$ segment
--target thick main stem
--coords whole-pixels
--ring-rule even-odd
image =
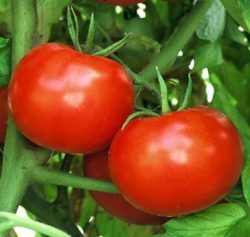
[[[16,128],[11,118],[9,118],[8,125],[8,130],[4,149],[3,158],[2,174],[0,182],[0,211],[15,212],[24,194],[28,184],[28,179],[26,175],[26,167],[25,151],[22,137]],[[11,0],[12,20],[12,69],[14,69],[19,60],[32,48],[32,41],[37,24],[36,0]]]
[[[155,57],[151,63],[142,70],[140,74],[141,78],[145,81],[149,81],[156,78],[155,67],[157,66],[162,74],[168,71],[173,65],[177,57],[179,51],[183,49],[190,39],[197,28],[201,20],[213,2],[215,0],[199,0],[194,8],[185,19],[183,19],[182,23],[176,30],[170,38],[166,43],[161,52]]]

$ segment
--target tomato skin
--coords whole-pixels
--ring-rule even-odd
[[[240,176],[243,162],[243,150],[240,137],[234,125],[223,114],[216,110],[205,106],[198,106],[191,109],[171,113],[155,118],[147,118],[132,120],[124,129],[119,131],[112,142],[110,152],[110,169],[112,179],[126,200],[135,206],[147,212],[158,215],[171,216],[176,216],[188,214],[202,210],[221,200],[233,187]]]
[[[56,43],[49,43],[39,46],[34,49],[23,58],[17,66],[13,74],[9,87],[9,103],[10,111],[17,126],[22,133],[32,141],[40,145],[51,149],[68,153],[92,153],[106,148],[129,114],[133,112],[134,108],[134,94],[132,81],[123,67],[114,61],[106,58],[81,53],[68,46]]]
[[[8,112],[7,97],[8,91],[7,87],[3,87],[1,88],[0,89],[0,142],[2,145],[5,141],[7,125],[8,116]]]
[[[115,5],[126,6],[133,5],[135,4],[144,2],[144,0],[95,0],[98,2],[102,3]]]
[[[144,225],[150,225],[161,224],[165,222],[167,218],[149,214],[137,209],[132,206],[119,194],[115,194],[102,192],[98,192],[92,191],[91,194],[95,201],[100,206],[108,212],[117,217],[129,223]],[[94,154],[88,155],[84,157],[84,172],[85,176],[98,179],[111,180],[108,164],[108,151],[103,151]]]

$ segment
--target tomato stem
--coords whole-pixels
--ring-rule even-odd
[[[34,155],[32,151],[25,148],[25,141],[23,137],[16,128],[14,122],[9,117],[7,133],[3,154],[3,161],[1,178],[0,183],[0,211],[15,212],[24,195],[26,189],[29,184],[29,172],[30,162],[43,163],[47,154],[47,152],[40,157],[39,152]],[[37,8],[35,0],[25,0],[21,1],[17,0],[11,0],[12,24],[12,68],[13,70],[19,61],[32,47],[34,33],[37,27]],[[3,237],[8,236],[8,231],[0,234]],[[36,158],[38,154],[39,159]]]
[[[149,82],[145,81],[137,74],[130,69],[121,59],[114,54],[112,54],[111,57],[112,58],[121,64],[126,70],[133,79],[135,83],[153,92],[157,95],[159,95],[159,91],[157,87],[153,84]]]
[[[7,135],[3,154],[4,160],[3,158],[2,175],[0,185],[0,210],[3,211],[15,212],[23,196],[28,183],[25,171],[25,165],[22,164],[23,160],[24,144],[22,137],[16,128],[11,118],[10,117],[8,124]],[[36,29],[37,22],[36,1],[34,0],[23,0],[25,1],[11,0],[12,16],[12,31],[13,35],[12,40],[12,68],[14,68],[23,55],[30,50],[34,33]]]
[[[186,16],[186,19],[181,21],[182,24],[177,28],[169,39],[165,44],[161,52],[152,60],[150,64],[145,67],[141,72],[140,75],[145,81],[149,81],[156,78],[155,67],[157,66],[162,74],[170,70],[174,63],[177,57],[179,51],[183,49],[190,39],[195,31],[201,20],[213,2],[213,0],[207,0],[203,1],[198,1],[191,12]]]
[[[10,213],[4,212],[0,212],[0,217],[8,221],[3,221],[0,225],[0,233],[7,230],[12,228],[16,226],[30,228],[28,229],[32,229],[41,233],[52,237],[54,236],[61,237],[69,237],[71,236],[62,231],[53,227],[27,218],[25,219],[16,215]]]
[[[33,169],[31,175],[34,182],[44,183],[57,185],[68,186],[75,188],[85,189],[93,191],[98,191],[116,193],[118,192],[116,187],[115,186],[115,185],[110,182],[101,180],[94,179],[78,176],[63,172],[54,170],[44,167],[39,166],[35,168],[37,169]]]

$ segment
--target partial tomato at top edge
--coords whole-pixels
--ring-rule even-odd
[[[204,209],[223,199],[231,190],[239,178],[241,173],[243,162],[243,149],[241,139],[237,130],[231,121],[222,113],[206,106],[199,106],[193,108],[171,113],[155,118],[145,118],[132,120],[126,127],[118,132],[113,140],[110,150],[110,170],[112,179],[126,200],[135,206],[147,212],[158,215],[171,216],[178,216],[196,212]],[[126,172],[123,171],[126,166]]]
[[[124,121],[134,110],[134,93],[132,80],[122,66],[115,61],[102,57],[85,54],[77,51],[66,45],[55,43],[47,43],[31,50],[20,62],[15,69],[12,76],[9,87],[9,101],[10,111],[16,124],[18,129],[30,140],[40,145],[48,148],[54,150],[73,154],[82,153],[86,154],[96,152],[109,146],[113,137],[122,125]]]

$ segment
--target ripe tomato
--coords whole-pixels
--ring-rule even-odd
[[[7,94],[8,92],[7,87],[4,87],[0,88],[0,143],[3,144],[5,140],[6,134],[7,125],[8,113],[7,98]]]
[[[109,4],[116,5],[124,6],[133,5],[139,3],[144,2],[144,0],[96,0],[97,2]]]
[[[114,61],[103,57],[95,56],[81,53],[65,45],[54,43],[49,43],[40,46],[34,49],[23,58],[17,66],[13,74],[9,87],[9,103],[10,111],[17,126],[22,133],[32,141],[40,145],[51,149],[68,153],[92,153],[106,148],[127,117],[134,110],[134,94],[132,81],[123,67]]]
[[[96,191],[90,193],[98,205],[99,205],[108,212],[117,217],[130,223],[139,224],[146,224],[151,225],[164,223],[166,220],[166,218],[149,214],[135,208],[128,203],[120,194],[116,194],[101,192],[94,192]],[[88,177],[100,179],[110,180],[110,174],[108,164],[108,151],[103,151],[98,153],[89,155],[84,157],[84,174]]]
[[[122,130],[117,133],[111,145],[110,156],[110,165],[111,177],[124,197],[133,205],[145,211],[153,214],[169,216],[177,216],[196,212],[206,208],[222,199],[233,187],[236,183],[240,175],[243,161],[243,151],[240,137],[234,125],[223,114],[216,110],[205,106],[198,106],[191,109],[171,113],[155,118],[146,118],[133,120]]]

